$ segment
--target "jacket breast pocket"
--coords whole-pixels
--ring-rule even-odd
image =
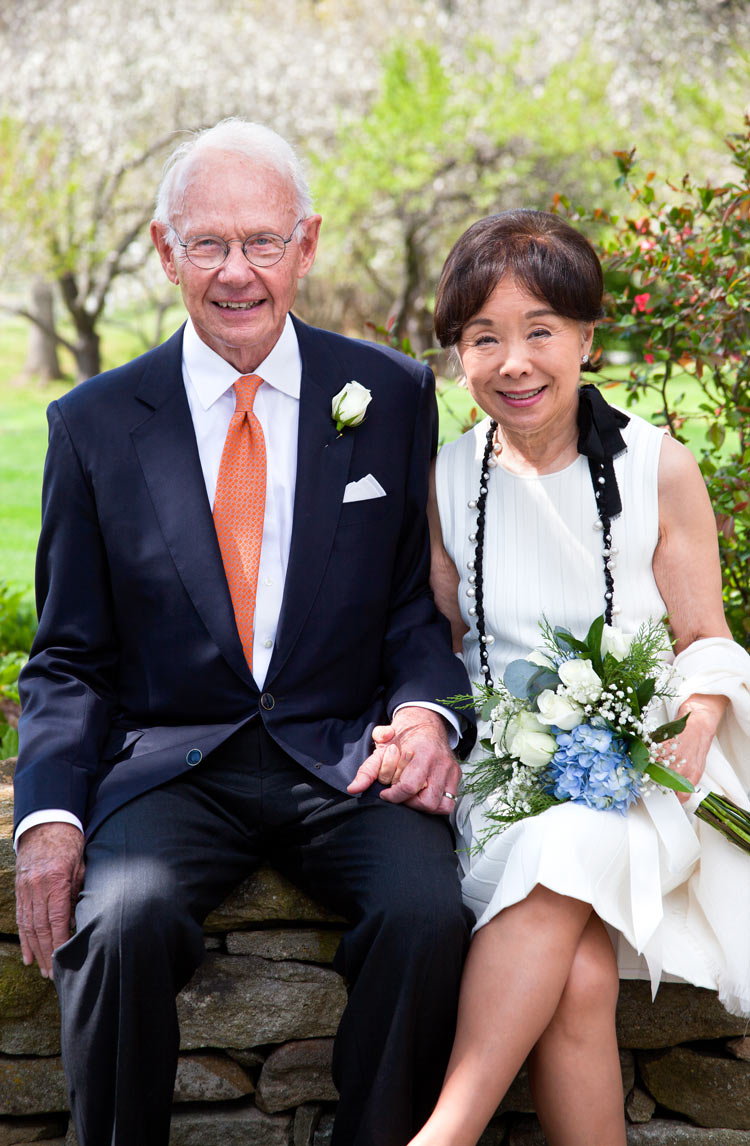
[[[351,502],[346,502],[342,504],[339,520],[339,527],[362,524],[368,524],[387,517],[396,512],[392,499],[386,496]]]

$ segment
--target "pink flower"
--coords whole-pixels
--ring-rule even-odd
[[[634,307],[639,311],[648,313],[653,310],[653,307],[649,307],[648,303],[650,299],[650,293],[642,293],[634,296]]]
[[[654,354],[650,353],[645,353],[644,358],[645,362],[649,364],[653,364],[655,360]]]

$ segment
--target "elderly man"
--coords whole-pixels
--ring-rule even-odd
[[[168,279],[180,287],[190,319],[164,346],[78,387],[52,406],[38,566],[39,632],[22,681],[23,713],[16,785],[19,926],[24,958],[55,978],[63,1015],[63,1049],[79,1146],[162,1146],[166,1142],[179,1039],[174,998],[203,957],[202,919],[263,857],[352,923],[336,957],[351,993],[337,1039],[333,1072],[341,1095],[334,1140],[340,1146],[401,1146],[416,1131],[435,1098],[451,1041],[459,975],[467,937],[447,819],[460,777],[450,746],[463,731],[437,701],[468,688],[428,589],[427,474],[435,439],[435,404],[431,372],[393,352],[307,327],[289,314],[299,282],[313,264],[320,225],[294,153],[273,131],[241,121],[224,121],[179,147],[166,167],[151,233]],[[69,934],[70,902],[77,900],[75,933]]]

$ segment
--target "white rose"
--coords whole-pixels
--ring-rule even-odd
[[[604,624],[601,641],[601,653],[603,657],[609,652],[616,660],[621,661],[628,655],[634,637],[618,628]]]
[[[332,416],[336,424],[337,430],[355,427],[363,422],[366,410],[372,398],[371,391],[352,379],[332,398]]]
[[[562,663],[558,668],[558,672],[561,682],[565,685],[570,697],[582,704],[593,703],[600,697],[602,689],[602,681],[594,670],[590,660],[571,659]]]
[[[565,731],[569,731],[584,721],[583,707],[574,700],[565,695],[559,694],[549,689],[541,691],[537,698],[537,706],[539,710],[538,718],[544,725],[554,725]]]
[[[509,721],[505,736],[509,753],[528,767],[537,768],[545,767],[549,763],[557,748],[556,740],[534,714],[524,710],[519,713]]]
[[[534,649],[526,658],[527,661],[537,666],[547,668],[556,672],[556,665],[542,649]]]

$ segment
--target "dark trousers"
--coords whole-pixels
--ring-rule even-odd
[[[349,999],[334,1046],[334,1079],[340,1094],[333,1146],[403,1146],[429,1115],[440,1087],[454,1031],[458,986],[471,918],[461,904],[452,837],[446,820],[382,802],[373,790],[356,799],[337,792],[299,766],[278,748],[257,719],[191,772],[130,802],[107,819],[86,846],[86,878],[76,913],[77,933],[55,954],[55,979],[61,1003],[63,1052],[79,1146],[166,1146],[179,1042],[175,998],[203,958],[202,920],[263,858],[352,924],[342,941],[334,964],[348,982]]]

